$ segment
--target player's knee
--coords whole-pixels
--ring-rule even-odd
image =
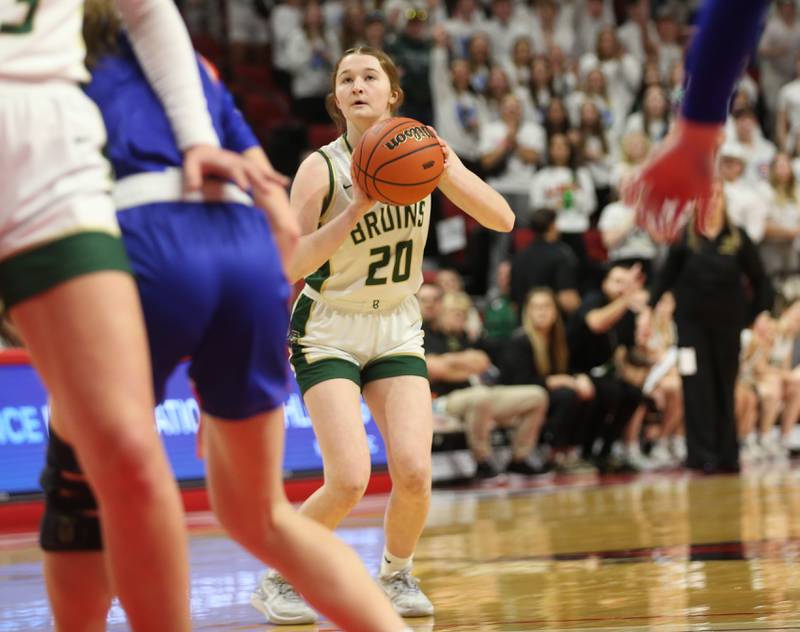
[[[430,494],[432,476],[430,459],[424,459],[410,459],[405,461],[396,467],[393,476],[392,484],[399,492],[409,496],[423,498]]]
[[[366,491],[369,480],[370,473],[368,468],[363,470],[355,469],[331,478],[325,484],[338,502],[344,505],[353,506],[362,498]]]
[[[103,549],[97,502],[92,490],[86,482],[72,447],[60,439],[52,430],[49,440],[45,467],[39,480],[45,493],[45,509],[40,525],[40,543],[43,550],[52,552],[67,551],[99,551]]]
[[[103,456],[107,463],[114,464],[109,468],[104,468],[102,477],[96,481],[94,487],[97,494],[110,508],[122,503],[127,504],[134,503],[145,505],[156,502],[163,492],[165,486],[173,480],[168,468],[159,453],[154,454],[151,443],[134,433],[127,433]]]

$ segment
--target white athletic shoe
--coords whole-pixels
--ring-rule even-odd
[[[291,625],[315,623],[318,618],[317,613],[307,605],[303,599],[282,576],[272,569],[263,576],[257,588],[251,596],[251,605],[265,616],[269,623],[280,625]]]
[[[421,617],[433,615],[434,609],[433,604],[419,588],[419,580],[411,575],[410,567],[403,570],[397,571],[387,576],[378,576],[378,582],[389,598],[396,612],[402,617]]]

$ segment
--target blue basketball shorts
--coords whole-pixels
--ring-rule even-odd
[[[288,397],[290,376],[286,349],[289,287],[283,274],[278,252],[262,210],[234,203],[210,203],[168,202],[134,207],[118,212],[118,219],[132,268],[137,279],[149,338],[156,398],[162,401],[167,378],[183,358],[191,357],[189,372],[204,412],[225,419],[242,419],[279,407]]]

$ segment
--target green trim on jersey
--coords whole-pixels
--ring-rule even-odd
[[[0,296],[6,308],[31,298],[71,279],[95,272],[112,270],[131,273],[130,264],[121,238],[102,232],[83,232],[70,235],[14,255],[0,263]]]
[[[427,380],[428,378],[427,366],[424,359],[416,355],[397,355],[382,357],[368,363],[361,371],[361,378],[362,384],[366,384],[370,382],[385,378],[405,376],[409,375],[422,377]]]
[[[322,292],[322,288],[325,282],[331,275],[331,265],[329,260],[324,263],[317,270],[306,277],[305,282],[313,289],[318,292]]]
[[[329,209],[331,204],[333,201],[335,193],[335,173],[330,159],[326,153],[320,149],[316,150],[325,160],[327,165],[329,177],[329,188],[328,192],[323,200],[322,209],[321,208],[320,218],[322,218]]]
[[[346,134],[347,133],[343,134],[341,138],[342,138],[350,155],[352,155],[353,151],[353,149],[349,142],[347,138]]]

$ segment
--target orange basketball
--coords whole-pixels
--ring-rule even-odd
[[[372,198],[386,204],[405,205],[416,203],[431,193],[437,186],[444,167],[444,154],[434,133],[421,123],[413,119],[401,117],[395,117],[376,123],[365,132],[353,151],[353,174],[359,186]]]

